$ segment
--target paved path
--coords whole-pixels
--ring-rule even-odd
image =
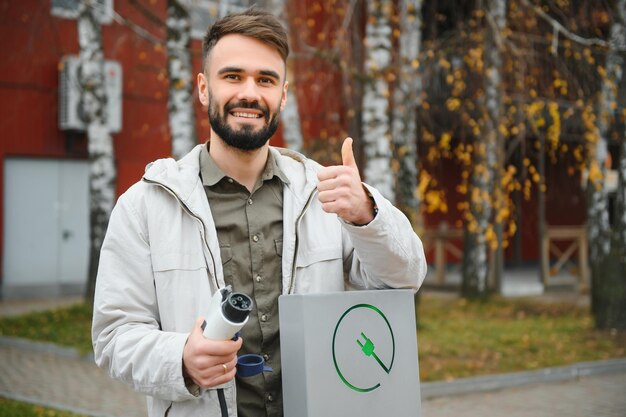
[[[88,359],[78,357],[73,351],[45,344],[0,338],[0,396],[17,399],[92,416],[107,417],[142,417],[147,414],[144,397],[133,392],[124,385],[111,379]],[[462,395],[449,395],[438,397],[436,392],[445,393],[451,391],[430,386],[428,392],[436,397],[422,400],[422,417],[546,417],[550,416],[585,417],[626,417],[626,367],[621,366],[619,372],[606,372],[559,382],[537,383],[485,392],[472,392]],[[485,387],[485,381],[477,378],[464,380],[461,388],[467,392],[466,386]],[[514,375],[510,378],[521,378]]]
[[[561,382],[542,383],[496,391],[430,399],[422,402],[422,417],[574,417],[626,417],[626,373],[617,373],[592,376]]]
[[[146,417],[146,407],[144,397],[134,392],[121,383],[111,379],[91,361],[60,354],[64,352],[41,352],[18,346],[6,346],[0,346],[0,396],[21,400],[71,411],[81,414],[96,416]]]
[[[436,383],[422,384],[422,417],[561,417],[626,417],[626,359],[557,368],[552,368],[539,372],[520,373],[501,376],[463,379],[449,384]],[[53,345],[0,337],[0,397],[6,397],[75,412],[82,415],[102,417],[146,417],[145,398],[121,383],[113,380],[95,365],[92,359],[79,357],[74,351]],[[71,297],[65,300],[1,301],[0,316],[17,315],[30,311],[77,302]],[[493,387],[507,387],[495,391]]]

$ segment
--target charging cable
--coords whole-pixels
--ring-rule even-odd
[[[253,304],[252,300],[247,294],[233,292],[231,285],[217,291],[213,296],[210,302],[208,315],[202,326],[204,337],[214,340],[238,340],[240,329],[247,323]],[[265,362],[261,355],[247,354],[237,358],[237,375],[241,377],[249,377],[264,372],[271,372],[272,370]],[[224,385],[217,387],[217,393],[222,417],[228,417],[228,410],[224,394]]]

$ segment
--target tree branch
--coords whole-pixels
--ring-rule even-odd
[[[158,26],[162,27],[166,27],[166,23],[159,17],[155,14],[151,12],[149,8],[145,6],[138,0],[130,0],[130,4],[143,14],[147,18],[151,21]]]
[[[538,6],[531,4],[529,0],[521,0],[522,4],[532,9],[536,14],[553,27],[553,29],[557,34],[560,33],[567,38],[577,43],[587,46],[599,46],[607,49],[611,47],[610,43],[600,38],[584,38],[568,30],[559,22],[546,13]]]
[[[137,24],[122,16],[118,12],[113,11],[112,17],[115,22],[121,25],[127,26],[136,34],[142,38],[149,41],[153,44],[163,44],[163,40],[159,39],[143,28]]]
[[[137,24],[126,18],[122,16],[113,9],[111,9],[111,13],[110,17],[117,23],[121,25],[125,26],[131,29],[134,33],[143,38],[154,44],[163,44],[163,41],[150,33],[146,30]],[[93,4],[90,2],[86,2],[87,7],[94,9],[98,9],[98,6]],[[165,27],[165,23],[159,20],[157,23]],[[134,3],[134,1],[130,3]]]

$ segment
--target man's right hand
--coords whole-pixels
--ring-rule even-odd
[[[186,376],[192,379],[194,383],[203,388],[209,388],[221,385],[233,379],[236,373],[237,352],[242,347],[242,339],[241,337],[236,341],[229,340],[225,341],[218,341],[205,338],[201,326],[205,318],[200,317],[196,322],[192,331],[188,338],[183,351],[183,370]]]

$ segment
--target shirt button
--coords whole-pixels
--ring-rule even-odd
[[[259,275],[258,274],[255,278],[255,280],[258,284],[259,283],[262,281],[262,277]]]
[[[227,181],[232,184],[234,181],[232,178],[228,178]]]
[[[268,318],[268,315],[264,314],[261,317],[261,321],[263,322],[267,322]]]
[[[259,239],[258,235],[253,235],[252,239],[254,242],[258,242],[259,240]]]
[[[272,395],[270,394],[267,395],[267,400],[268,402],[272,402],[274,400]]]
[[[249,204],[247,205],[252,205],[253,203],[253,199],[251,198],[249,198],[247,202]]]
[[[270,355],[266,353],[262,355],[264,356],[263,357],[265,361],[268,361],[270,357]]]

